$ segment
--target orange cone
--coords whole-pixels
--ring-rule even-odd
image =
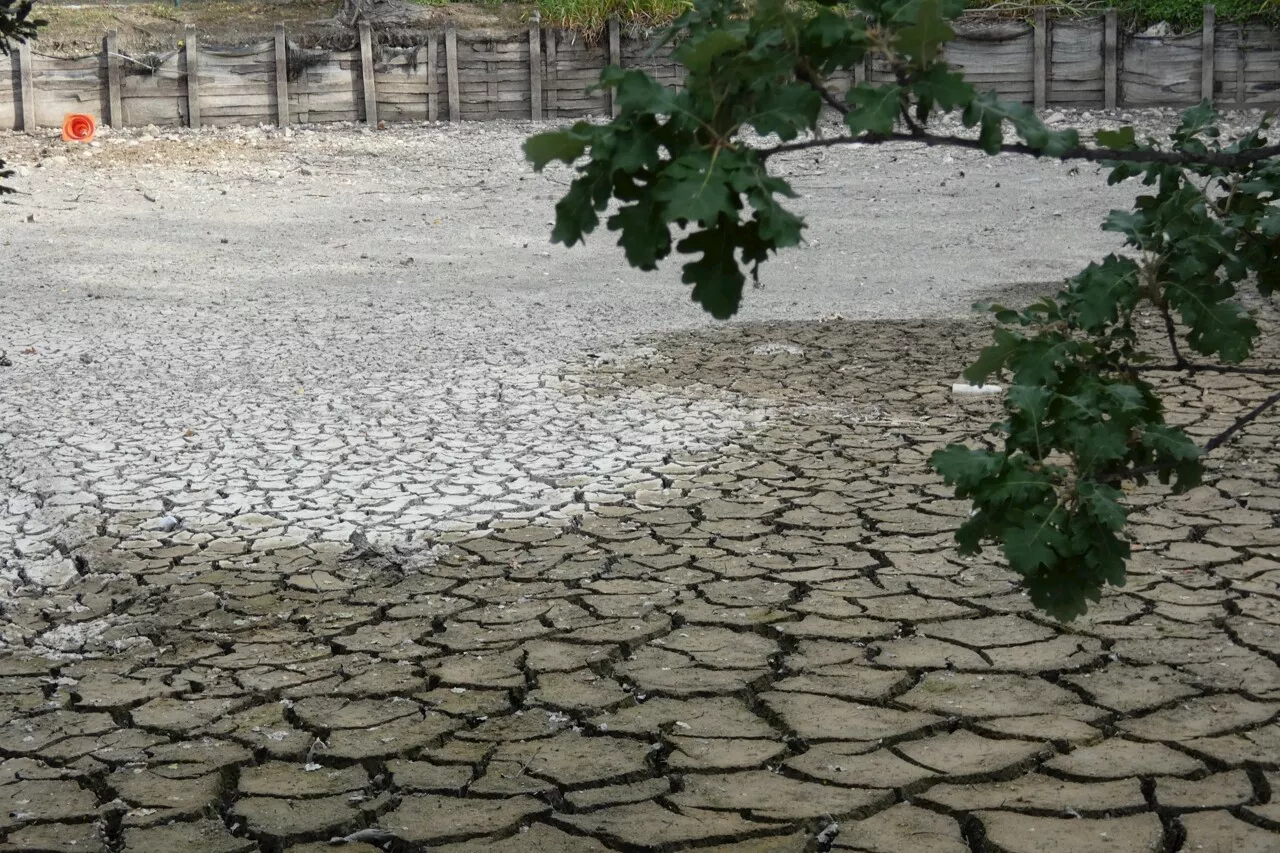
[[[92,116],[85,114],[69,114],[65,117],[62,129],[62,140],[67,141],[88,142],[93,139],[96,129],[96,125]]]

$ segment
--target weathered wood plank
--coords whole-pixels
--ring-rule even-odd
[[[277,107],[277,122],[280,127],[286,127],[289,123],[288,71],[287,58],[287,44],[284,24],[277,24],[274,31],[275,51],[275,76]]]
[[[1214,5],[1205,5],[1204,10],[1204,16],[1201,34],[1201,98],[1212,102],[1214,98],[1214,77],[1216,14]]]
[[[378,98],[380,103],[385,102],[392,96],[414,96],[423,102],[425,109],[428,95],[432,94],[425,80],[391,81],[379,79],[377,85]]]
[[[529,30],[529,79],[530,101],[530,118],[534,121],[540,121],[542,117],[543,98],[542,93],[542,80],[543,72],[540,53],[541,35],[540,26],[535,13],[535,19]]]
[[[374,76],[371,28],[367,20],[360,20],[359,25],[359,39],[361,59],[361,75],[363,86],[364,122],[371,127],[378,123],[376,86]]]
[[[1245,31],[1242,26],[1239,30],[1239,38],[1237,54],[1236,97],[1236,105],[1239,109],[1244,107],[1247,96],[1247,55],[1245,45]]]
[[[504,58],[512,58],[510,54],[521,55],[524,50],[523,39],[518,37],[500,40],[496,40],[492,37],[479,32],[475,33],[459,32],[459,45],[460,57],[463,62],[468,61],[468,57],[475,56],[487,61]]]
[[[547,80],[546,94],[546,111],[548,120],[556,120],[558,116],[559,81],[558,74],[557,37],[555,29],[547,29],[545,33]]]
[[[414,106],[419,108],[426,114],[427,104],[421,93],[403,93],[389,94],[385,91],[379,90],[379,104],[380,114],[384,106],[391,105],[396,105],[401,108],[408,106]]]
[[[1117,13],[1115,9],[1110,9],[1104,14],[1104,108],[1110,110],[1116,109],[1118,102],[1118,26]]]
[[[36,112],[35,93],[30,45],[27,41],[18,44],[19,76],[22,121],[20,129],[27,133],[33,133],[36,129]]]
[[[113,29],[108,29],[102,40],[102,53],[106,54],[106,99],[111,127],[118,129],[124,127],[124,107],[120,101],[122,90],[120,86],[120,35]]]
[[[1001,34],[975,38],[963,34],[947,47],[947,60],[963,72],[968,80],[981,92],[993,90],[1002,97],[1026,103],[1032,102],[1034,97],[1033,68],[1035,61],[1034,30],[1024,25],[1013,25],[1002,29]],[[893,70],[886,67],[882,58],[876,57],[873,61],[870,76],[873,82],[891,82],[894,78]]]
[[[1243,105],[1250,107],[1273,107],[1280,104],[1280,32],[1258,27],[1249,27],[1244,30],[1244,92]]]
[[[437,60],[438,62],[437,39],[436,33],[432,33],[429,38],[427,46],[427,81],[428,87],[427,120],[433,122],[438,121],[439,113],[439,90]]]
[[[460,94],[460,100],[464,107],[484,107],[484,113],[496,112],[499,103],[522,102],[527,102],[529,97],[528,92],[519,90],[501,91],[493,93],[486,90],[472,91],[463,90]]]
[[[187,115],[188,127],[199,128],[201,124],[201,100],[199,74],[200,70],[200,53],[197,34],[193,28],[187,27],[184,34],[183,48],[184,70],[186,83]]]
[[[1066,23],[1057,21],[1050,31],[1051,62],[1048,77],[1048,104],[1077,104],[1090,101],[1094,107],[1102,103],[1104,84],[1103,51],[1104,30],[1101,18],[1091,21]]]
[[[451,28],[446,31],[445,39],[446,53],[446,67],[449,103],[449,121],[454,122],[461,120],[460,93],[459,94],[457,35],[456,29]]]
[[[608,21],[609,65],[621,67],[620,23],[616,17],[611,17]],[[617,102],[616,93],[610,89],[607,94],[610,114],[615,117],[620,114],[620,107]]]
[[[509,70],[481,69],[463,67],[459,72],[459,79],[461,84],[474,84],[487,85],[498,82],[509,83],[519,83],[527,86],[530,71],[527,67]]]
[[[1033,58],[1033,101],[1035,110],[1044,110],[1047,104],[1048,84],[1048,77],[1050,65],[1048,30],[1049,30],[1049,21],[1046,8],[1042,6],[1036,9],[1035,16]]]
[[[1163,37],[1128,35],[1125,42],[1124,65],[1120,72],[1121,102],[1124,106],[1165,106],[1194,104],[1200,100],[1200,79],[1201,49],[1199,36]]]
[[[185,113],[186,103],[184,98],[138,98],[126,100],[124,106],[127,126],[143,126],[148,125],[181,127],[189,124],[189,116]]]

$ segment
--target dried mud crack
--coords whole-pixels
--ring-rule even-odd
[[[500,360],[516,338],[477,331],[462,359],[392,311],[336,320],[318,298],[291,315],[276,295],[193,307],[147,296],[139,314],[118,293],[109,307],[23,284],[38,355],[18,357],[0,393],[0,577],[0,852],[191,853],[736,851],[744,853],[1099,853],[1275,850],[1280,843],[1280,497],[1275,418],[1263,419],[1214,458],[1206,486],[1173,498],[1154,487],[1130,491],[1135,547],[1128,587],[1109,591],[1085,619],[1063,626],[1034,611],[995,553],[958,559],[951,536],[968,511],[924,465],[933,448],[979,437],[999,411],[992,401],[957,402],[948,385],[987,333],[976,319],[745,323],[634,339],[628,327],[609,346]],[[1265,379],[1200,376],[1169,387],[1171,418],[1202,439],[1273,391]]]

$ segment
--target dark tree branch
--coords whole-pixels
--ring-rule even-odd
[[[1204,449],[1206,453],[1211,452],[1225,443],[1234,435],[1269,409],[1280,402],[1280,390],[1263,401],[1251,411],[1237,419],[1231,426],[1207,442]]]
[[[1156,304],[1163,318],[1167,335],[1169,341],[1176,366],[1180,369],[1187,369],[1188,363],[1181,353],[1178,343],[1175,325],[1166,299],[1162,297]]]
[[[912,117],[906,104],[900,104],[900,114],[904,122],[910,131],[912,138],[919,138],[925,134],[923,127],[916,122]]]
[[[842,102],[815,77],[806,66],[800,65],[795,71],[797,79],[805,83],[815,90],[826,104],[841,114],[846,116],[849,112],[849,106]]]
[[[1081,146],[1070,148],[1051,158],[1063,161],[1078,160],[1103,163],[1116,162],[1187,166],[1199,165],[1235,169],[1280,156],[1280,144],[1233,153],[1211,152],[1200,154],[1171,151],[1145,150],[1119,150]],[[918,142],[930,147],[947,146],[983,150],[981,143],[975,139],[926,133],[918,134],[896,132],[883,135],[840,136],[779,145],[758,150],[761,160],[776,155],[816,148],[855,144],[871,144],[889,142]],[[1023,143],[1002,144],[999,152],[1021,154],[1037,157],[1048,157],[1042,150]]]
[[[1151,371],[1160,372],[1185,372],[1192,374],[1199,372],[1269,376],[1280,376],[1280,367],[1250,367],[1235,365],[1221,365],[1194,363],[1183,360],[1181,363],[1169,364],[1146,364],[1130,365],[1126,369],[1135,373],[1139,373]]]

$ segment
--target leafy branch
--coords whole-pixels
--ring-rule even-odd
[[[0,56],[9,56],[12,45],[16,43],[20,44],[36,36],[38,27],[44,25],[46,21],[30,18],[33,8],[32,0],[0,0]],[[5,161],[0,158],[0,181],[10,178],[14,175],[13,170],[5,168]],[[15,192],[12,188],[0,182],[0,195]]]
[[[1095,134],[1095,145],[1082,144],[1077,130],[1049,131],[1030,108],[979,92],[942,58],[964,0],[821,0],[817,9],[777,0],[698,0],[673,26],[674,57],[686,70],[682,88],[672,92],[640,71],[606,68],[599,85],[612,89],[620,114],[607,124],[587,123],[529,138],[524,150],[537,170],[557,161],[573,166],[577,174],[557,206],[553,240],[572,247],[601,225],[601,214],[615,204],[605,223],[634,267],[651,271],[673,253],[687,256],[682,273],[696,301],[717,318],[737,313],[745,283],[773,253],[797,244],[806,224],[784,205],[796,195],[789,182],[768,172],[776,155],[822,147],[903,142],[1106,164],[1110,183],[1134,180],[1146,188],[1129,211],[1111,211],[1102,227],[1122,235],[1129,254],[1113,253],[1067,280],[1057,294],[1019,310],[993,305],[994,340],[963,373],[972,384],[1000,375],[1010,384],[991,447],[950,446],[934,454],[929,463],[974,509],[955,537],[963,554],[996,543],[1038,607],[1063,620],[1081,614],[1107,584],[1123,585],[1128,551],[1123,485],[1153,477],[1181,492],[1201,482],[1203,457],[1277,404],[1273,395],[1202,448],[1164,419],[1163,403],[1146,376],[1164,370],[1276,374],[1277,368],[1243,366],[1261,332],[1237,297],[1245,286],[1267,297],[1280,287],[1280,147],[1266,137],[1270,118],[1237,140],[1223,143],[1216,113],[1208,103],[1189,109],[1167,141],[1139,140],[1132,127]],[[1161,314],[1175,364],[1163,365],[1141,348],[1134,314],[1148,304]],[[837,96],[824,81],[856,75],[873,53],[890,66],[893,81],[856,83]],[[928,125],[943,113],[956,113],[973,137],[934,133]],[[817,134],[823,106],[838,110],[848,133],[824,138]],[[748,132],[780,140],[769,148],[754,145]]]
[[[1078,145],[1050,154],[1041,148],[1022,143],[1001,143],[994,151],[978,140],[951,135],[942,135],[923,132],[895,132],[884,134],[863,134],[859,136],[841,136],[821,138],[760,148],[759,155],[764,158],[817,148],[897,142],[915,142],[930,147],[946,146],[982,150],[988,153],[1012,153],[1065,161],[1078,160],[1107,164],[1120,162],[1185,166],[1205,166],[1226,169],[1236,169],[1280,156],[1280,144],[1236,153],[1167,151],[1149,149],[1119,150]]]
[[[1144,364],[1131,367],[1134,372],[1184,372],[1190,375],[1200,372],[1209,372],[1225,374],[1254,375],[1265,376],[1280,376],[1280,367],[1260,367],[1223,364],[1213,364],[1185,362],[1178,364]]]
[[[1207,442],[1205,446],[1205,453],[1210,452],[1220,447],[1233,437],[1233,436],[1268,410],[1280,403],[1280,390],[1265,399],[1249,412],[1239,418],[1225,430]]]

